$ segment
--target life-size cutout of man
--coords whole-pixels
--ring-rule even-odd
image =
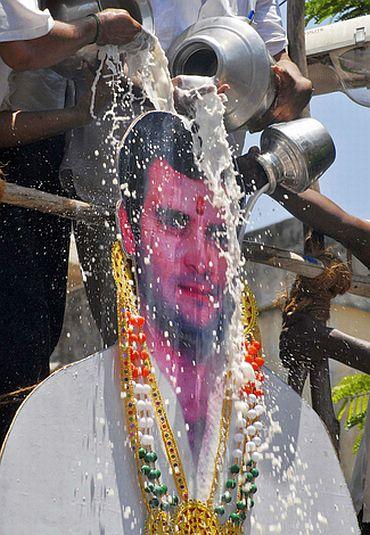
[[[227,250],[227,235],[224,217],[212,203],[212,195],[195,164],[191,150],[191,135],[182,125],[179,119],[170,114],[152,113],[147,115],[146,125],[130,132],[131,143],[127,139],[125,144],[130,153],[121,150],[120,173],[123,186],[130,192],[119,212],[123,217],[127,214],[130,227],[133,231],[138,272],[138,285],[142,313],[146,320],[146,332],[149,350],[164,377],[169,380],[180,402],[194,456],[198,456],[207,422],[208,402],[215,380],[225,368],[225,337],[232,310],[232,301],[226,291],[226,261],[223,255]],[[130,150],[145,128],[156,136],[138,151]],[[127,227],[122,226],[123,237],[127,232]],[[141,162],[148,162],[144,170]]]
[[[231,243],[226,240],[224,215],[212,205],[214,200],[205,180],[193,162],[189,135],[178,116],[152,111],[134,122],[122,145],[120,167],[122,201],[117,211],[127,270],[118,269],[123,247],[116,243],[113,256],[119,290],[119,345],[62,369],[36,388],[18,413],[0,455],[0,489],[7,489],[0,504],[0,524],[6,533],[21,535],[30,524],[38,535],[73,533],[79,535],[91,533],[159,535],[163,533],[214,534],[307,533],[310,525],[320,535],[355,533],[356,519],[335,452],[317,415],[286,385],[268,373],[266,393],[268,411],[278,411],[277,417],[269,416],[264,434],[270,434],[270,453],[260,462],[261,435],[260,398],[257,393],[247,398],[226,392],[228,363],[236,357],[227,353],[231,329],[230,318],[237,305],[228,294],[227,262],[224,255]],[[254,377],[248,362],[255,362],[258,375],[262,362],[257,360],[259,344],[247,343],[248,361],[236,369],[249,393]]]
[[[143,117],[126,137],[120,159],[120,173],[123,201],[118,213],[124,248],[133,257],[140,303],[139,311],[145,320],[142,327],[162,398],[167,399],[175,441],[179,450],[190,498],[208,506],[218,515],[217,534],[227,529],[248,533],[250,516],[258,483],[257,461],[261,459],[261,369],[263,361],[259,355],[259,343],[255,341],[247,345],[246,361],[253,364],[259,388],[249,390],[254,380],[248,369],[244,369],[247,396],[228,390],[227,376],[231,359],[228,353],[231,316],[236,305],[228,293],[226,252],[228,248],[225,217],[213,204],[213,194],[207,186],[207,177],[202,176],[194,162],[190,134],[183,126],[180,119],[170,114],[152,112]],[[166,426],[161,434],[145,427],[148,423],[145,414],[138,417],[139,441],[135,444],[139,452],[138,471],[155,519],[156,507],[171,511],[172,497],[160,493],[160,488],[170,487],[161,440],[166,444]],[[137,357],[142,344],[131,343],[129,333],[125,349],[128,353],[127,366],[131,364],[134,383],[133,393],[145,396],[147,392],[156,393],[156,388],[146,375],[151,373],[149,363]],[[157,466],[147,464],[153,450],[160,466],[159,494],[149,479]],[[199,509],[187,510],[188,518],[194,518],[193,530],[188,533],[198,533],[199,525],[195,524]],[[227,417],[225,399],[230,395],[234,398]],[[125,327],[137,333],[135,320],[132,327],[129,317]],[[227,435],[220,458],[220,436]],[[142,390],[142,383],[150,385],[150,390]],[[141,139],[150,140],[147,145],[139,144]],[[176,518],[180,529],[186,525]],[[180,492],[178,497],[181,505],[184,499]],[[204,529],[211,529],[211,519]],[[216,472],[219,476],[214,488]]]

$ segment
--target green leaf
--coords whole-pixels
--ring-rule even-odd
[[[335,404],[341,403],[337,416],[338,420],[343,420],[346,413],[345,423],[344,427],[347,430],[357,427],[359,431],[353,448],[354,454],[358,451],[362,436],[366,418],[368,403],[370,395],[370,375],[364,374],[356,374],[343,377],[339,383],[332,389],[332,399]]]
[[[361,399],[362,403],[361,411],[366,413],[367,409],[368,401],[368,397],[364,396],[363,396],[359,399]]]
[[[353,398],[352,398],[349,403],[347,418],[347,422],[351,420],[353,416],[354,402]]]
[[[344,400],[337,414],[337,420],[340,422],[343,417],[346,411],[347,405],[347,400]]]
[[[356,439],[353,446],[353,453],[357,454],[359,450],[361,442],[363,436],[363,432],[360,432],[356,438]]]
[[[364,374],[353,374],[355,375],[347,376],[343,377],[341,381],[332,389],[332,395],[333,403],[336,404],[341,401],[345,399],[349,400],[362,394],[369,396],[370,392],[370,375]]]
[[[327,19],[331,19],[331,21],[346,20],[364,15],[370,14],[370,0],[306,0],[305,10],[306,8],[306,24],[312,20],[318,23],[320,23]]]
[[[364,424],[366,417],[366,411],[357,414],[351,417],[346,419],[345,429],[348,430],[358,425]]]

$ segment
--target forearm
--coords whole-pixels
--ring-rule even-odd
[[[5,62],[12,68],[19,71],[31,69],[46,68],[56,64],[76,53],[82,47],[93,42],[96,34],[96,22],[93,17],[87,17],[67,24],[57,21],[51,31],[46,35],[39,38],[26,41],[15,41],[0,43],[0,55]]]
[[[324,358],[330,358],[354,368],[365,373],[370,373],[370,342],[366,340],[353,337],[336,329],[328,327],[323,323],[314,319],[303,311],[286,317],[280,337],[280,357],[285,367],[290,367],[297,364],[304,367],[319,361]]]
[[[88,122],[85,116],[76,108],[67,108],[62,110],[56,110],[41,112],[26,112],[22,111],[4,112],[0,112],[0,119],[2,126],[0,133],[0,147],[9,147],[27,144],[63,133],[69,129],[82,126]]]
[[[326,346],[328,356],[340,362],[356,369],[366,374],[370,374],[370,342],[365,340],[356,338],[351,336],[336,329],[328,329],[328,337],[325,344]]]
[[[329,199],[320,193],[311,189],[299,194],[292,193],[279,186],[271,196],[283,206],[294,216],[305,224],[317,231],[331,237],[352,251],[355,256],[368,267],[370,268],[370,223],[350,215]]]

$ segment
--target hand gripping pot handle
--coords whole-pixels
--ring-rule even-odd
[[[55,19],[65,22],[69,22],[103,10],[108,8],[123,9],[127,10],[133,18],[139,22],[148,31],[154,31],[154,21],[150,0],[59,0],[39,0],[40,8],[43,9],[47,8]]]

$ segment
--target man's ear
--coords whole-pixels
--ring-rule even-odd
[[[136,253],[135,241],[133,231],[128,219],[127,213],[123,202],[121,202],[117,212],[118,216],[119,224],[122,237],[123,246],[127,254],[131,256]]]

